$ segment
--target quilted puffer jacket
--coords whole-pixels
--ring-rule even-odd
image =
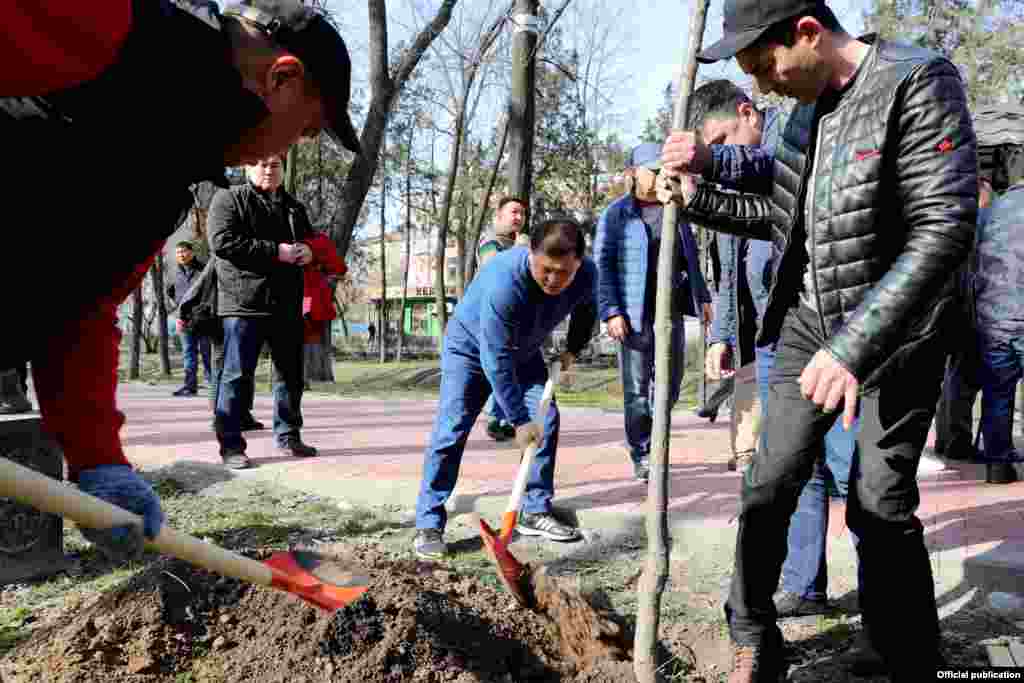
[[[757,344],[777,341],[786,311],[796,303],[808,258],[824,347],[868,388],[876,384],[889,368],[899,368],[907,354],[943,335],[960,301],[954,273],[966,258],[974,238],[978,196],[976,141],[962,82],[955,66],[944,58],[928,51],[866,37],[861,39],[874,45],[842,100],[833,111],[820,115],[814,105],[799,105],[791,115],[776,154],[773,191],[770,198],[724,193],[702,184],[684,212],[690,220],[713,229],[773,241],[777,254],[773,283]],[[807,229],[811,237],[810,255],[804,248]]]

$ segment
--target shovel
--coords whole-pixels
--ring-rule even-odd
[[[528,566],[521,563],[510,553],[508,546],[513,533],[532,464],[540,444],[531,443],[525,450],[505,513],[503,515],[500,531],[496,533],[481,516],[479,520],[481,536],[489,556],[495,564],[499,578],[521,606],[530,608],[532,599],[527,588]],[[549,367],[549,377],[545,385],[537,412],[537,421],[542,431],[546,419],[561,367],[561,362],[557,359]]]
[[[265,562],[253,560],[162,525],[160,532],[149,544],[161,552],[228,577],[292,593],[308,603],[329,611],[334,611],[358,599],[368,588],[369,579],[334,559],[322,557],[316,553],[300,550],[276,553]],[[86,527],[102,529],[133,524],[142,527],[143,521],[141,517],[103,500],[62,484],[31,469],[17,464],[5,458],[0,458],[0,496],[8,497],[45,512],[69,518]]]

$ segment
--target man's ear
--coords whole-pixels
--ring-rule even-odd
[[[305,67],[299,59],[292,55],[282,55],[275,60],[267,71],[265,86],[267,93],[272,93],[287,85],[295,83],[301,83],[305,74]]]
[[[628,178],[636,178],[636,172],[634,167],[630,167],[624,170],[623,175]]]
[[[820,41],[825,30],[823,25],[816,19],[810,16],[804,16],[797,21],[795,34],[797,42],[804,40],[808,42],[808,46],[812,48],[816,48]]]

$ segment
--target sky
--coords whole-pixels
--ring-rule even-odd
[[[665,86],[671,80],[678,79],[685,50],[688,44],[691,3],[683,0],[633,0],[628,11],[620,17],[622,37],[628,46],[621,57],[620,70],[625,76],[619,90],[614,94],[618,111],[615,128],[620,131],[624,142],[631,144],[639,138],[646,120],[654,115],[662,101]],[[343,35],[352,48],[355,74],[366,74],[365,54],[368,41],[367,34],[366,3],[358,0],[329,0],[328,5],[341,23]],[[397,38],[411,35],[413,26],[422,25],[422,17],[417,17],[410,8],[413,2],[424,8],[424,15],[439,4],[438,0],[388,0],[389,23],[392,42]],[[869,4],[868,0],[833,0],[830,4],[848,31],[855,35],[863,31],[863,8]],[[703,44],[709,45],[721,37],[723,0],[711,0]],[[732,59],[728,64],[701,66],[697,79],[725,77],[742,82],[746,80]],[[463,3],[481,6],[498,0],[459,0]],[[555,8],[561,5],[561,0],[540,0],[543,6]]]

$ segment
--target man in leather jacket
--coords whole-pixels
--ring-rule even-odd
[[[825,3],[812,0],[726,0],[724,38],[699,56],[708,63],[736,56],[741,68],[755,78],[759,92],[775,92],[799,99],[776,152],[772,197],[722,193],[684,174],[673,194],[688,218],[709,228],[772,241],[779,255],[759,342],[779,341],[761,449],[744,477],[734,573],[726,611],[736,648],[731,683],[771,680],[784,668],[773,598],[784,558],[789,520],[841,406],[843,424],[849,428],[859,411],[860,426],[847,507],[847,524],[859,538],[864,587],[859,599],[870,636],[896,681],[916,680],[942,662],[933,579],[921,523],[914,513],[919,502],[916,471],[938,396],[951,317],[959,303],[953,273],[964,262],[972,242],[977,211],[976,141],[959,72],[947,59],[925,50],[847,35]],[[674,133],[664,148],[666,186],[671,175],[687,172],[694,143],[693,134]]]

